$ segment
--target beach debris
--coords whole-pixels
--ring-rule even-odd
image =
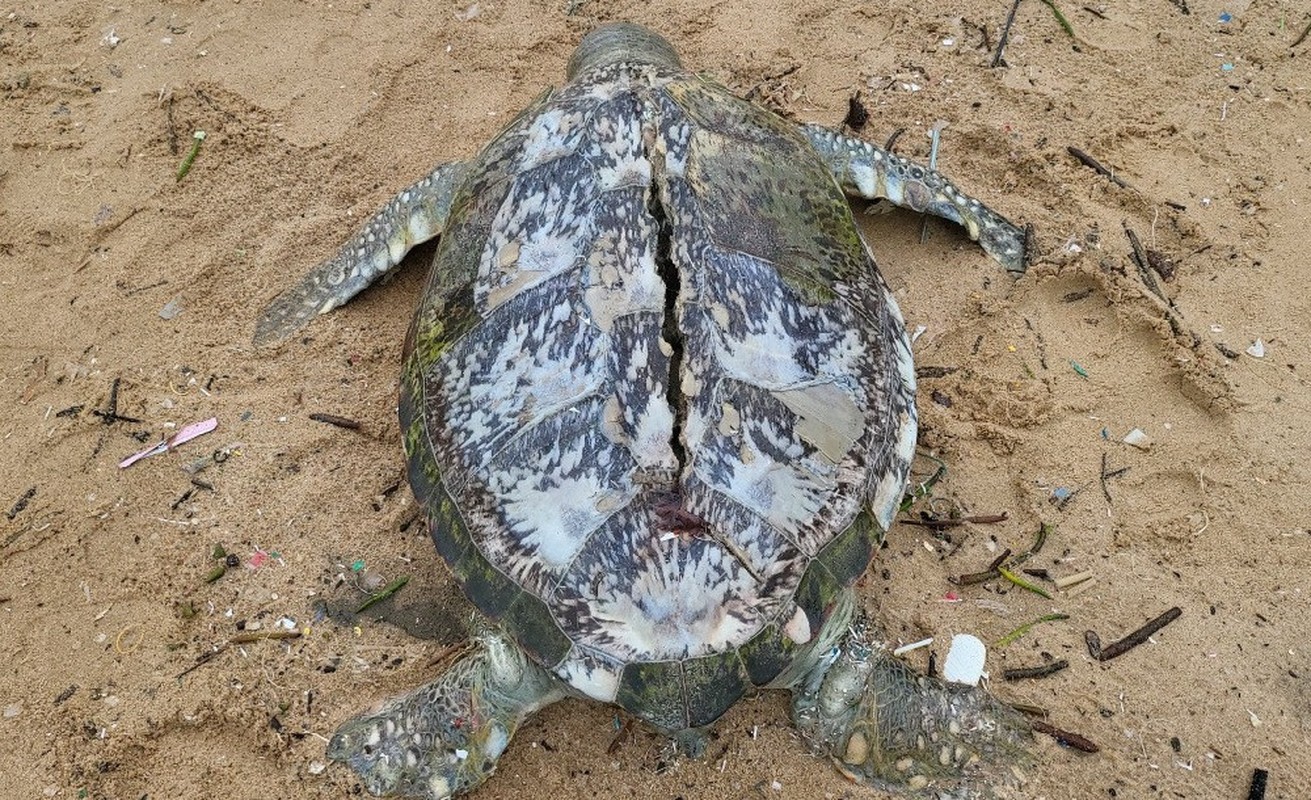
[[[244,443],[237,441],[216,449],[212,452],[190,461],[181,467],[184,471],[193,476],[214,464],[223,464],[229,457],[241,455]],[[204,488],[213,488],[211,484]]]
[[[326,763],[317,760],[309,762],[307,766],[307,770],[309,774],[317,776],[323,773],[326,769]]]
[[[1144,253],[1150,268],[1164,281],[1169,282],[1173,280],[1175,273],[1175,263],[1159,251],[1148,248],[1144,248]]]
[[[1070,360],[1070,365],[1076,374],[1085,379],[1089,379],[1089,373],[1083,366],[1076,361]]]
[[[1010,557],[1012,551],[1008,548],[995,558],[985,570],[963,574],[951,581],[963,586],[981,583],[1001,577],[999,569],[1004,562]]]
[[[1094,579],[1094,573],[1090,570],[1086,570],[1075,574],[1055,579],[1053,582],[1057,589],[1065,589],[1090,580]]]
[[[1080,582],[1066,589],[1066,597],[1077,597],[1097,585],[1097,577],[1092,577],[1085,581]]]
[[[158,313],[159,317],[164,320],[172,320],[181,313],[182,309],[180,296],[176,296],[171,299],[162,307]]]
[[[1092,630],[1085,631],[1085,639],[1090,655],[1098,661],[1108,661],[1125,653],[1148,640],[1151,636],[1181,616],[1182,612],[1176,605],[1121,639],[1105,647],[1101,645],[1099,636]]]
[[[261,631],[257,630],[239,633],[233,636],[229,640],[198,656],[193,664],[176,675],[175,679],[180,679],[213,660],[233,645],[246,644],[266,640],[288,640],[301,638],[306,633],[301,630],[279,630]]]
[[[111,384],[110,392],[105,411],[93,409],[91,413],[96,416],[100,417],[103,424],[108,425],[118,422],[142,423],[143,420],[118,414],[118,396],[122,378],[114,378]]]
[[[1049,735],[1060,744],[1066,747],[1088,753],[1096,753],[1100,750],[1099,746],[1081,735],[1061,729],[1040,720],[1031,720],[1030,725],[1034,731]]]
[[[114,649],[118,654],[125,655],[134,653],[145,640],[146,632],[144,628],[130,623],[119,631],[114,640]]]
[[[1033,583],[1021,577],[1007,568],[1000,566],[997,569],[1001,576],[1018,587],[1034,593],[1046,599],[1053,599],[1050,593]]]
[[[1247,800],[1264,800],[1268,778],[1268,771],[1261,768],[1255,768],[1253,772],[1252,778],[1249,789]]]
[[[1307,25],[1295,40],[1289,45],[1290,49],[1296,47],[1306,40],[1311,33],[1311,21]]]
[[[180,182],[189,172],[199,152],[202,143],[207,136],[206,132],[202,130],[196,130],[193,134],[193,142],[191,148],[188,153],[184,158],[177,171],[176,176],[176,182]]]
[[[1021,0],[1014,0],[1000,34],[997,48],[990,63],[990,68],[996,68],[1006,63],[1004,60],[1004,54],[1019,5]]]
[[[935,640],[932,636],[924,639],[897,647],[893,651],[893,656],[901,656],[918,649],[928,646]]]
[[[256,548],[247,559],[247,566],[252,570],[257,570],[275,561],[278,565],[286,565],[281,555],[278,551],[266,551],[260,548]]]
[[[842,125],[854,131],[860,131],[868,122],[870,115],[863,101],[860,89],[848,98],[848,109],[843,121]]]
[[[350,430],[361,430],[361,423],[355,420],[331,414],[315,412],[308,415],[310,420]]]
[[[1265,344],[1262,339],[1258,338],[1250,346],[1245,349],[1246,353],[1254,358],[1262,358],[1265,356],[1266,350]]]
[[[1131,188],[1129,184],[1100,162],[1079,148],[1072,146],[1068,146],[1067,151],[1070,155],[1084,165],[1107,178],[1117,185],[1123,188]]]
[[[986,659],[986,646],[978,637],[968,634],[957,634],[952,637],[951,644],[943,668],[943,678],[949,682],[977,686],[984,673],[984,667]]]
[[[1122,442],[1143,451],[1150,451],[1152,445],[1152,441],[1148,435],[1140,428],[1133,428],[1122,440]]]
[[[357,608],[355,613],[362,613],[375,604],[392,596],[407,584],[409,580],[409,576],[402,576],[394,580],[381,590],[371,596]]]
[[[131,466],[141,459],[163,453],[197,437],[211,432],[217,428],[218,423],[217,418],[211,418],[198,422],[188,424],[170,437],[119,462],[119,468],[126,468]]]
[[[967,523],[974,524],[995,524],[1005,522],[1009,519],[1008,512],[1003,512],[996,514],[974,515],[956,518],[951,517],[941,518],[931,513],[921,512],[921,519],[910,519],[902,520],[903,524],[929,528],[937,531],[961,526]]]
[[[1008,580],[1019,580],[1027,588],[1042,593],[1040,589],[1014,575],[1014,569],[1041,551],[1049,534],[1055,529],[1055,524],[1041,523],[1034,542],[1027,551],[1013,557],[1011,549],[1007,548],[989,564],[987,568],[978,572],[963,574],[955,578],[950,579],[952,583],[963,586],[972,585],[1007,576],[1003,572],[1003,568],[1010,576]],[[984,517],[965,518],[969,521],[1003,522],[1008,517],[1003,514]]]
[[[1038,679],[1050,676],[1069,667],[1069,662],[1064,658],[1041,665],[1032,667],[1007,669],[1003,673],[1003,679],[1007,681],[1015,681],[1027,679]]]
[[[999,639],[993,646],[999,648],[1005,647],[1027,634],[1032,629],[1038,625],[1043,623],[1068,620],[1070,615],[1059,613],[1053,613],[1038,618],[1020,626]]]
[[[1035,535],[1035,539],[1029,550],[1016,556],[1009,566],[1014,567],[1023,563],[1033,556],[1039,554],[1045,545],[1048,537],[1056,529],[1056,525],[1053,523],[1040,522],[1039,528]]]
[[[1127,466],[1113,470],[1108,470],[1108,453],[1102,452],[1101,463],[1100,482],[1102,491],[1108,504],[1113,502],[1109,489],[1108,480],[1119,477],[1125,474],[1129,471],[1130,467]]]
[[[1229,347],[1225,343],[1219,342],[1215,342],[1214,345],[1217,351],[1230,360],[1238,359],[1240,354],[1236,351]]]
[[[36,496],[37,490],[37,486],[32,486],[23,493],[14,503],[8,511],[6,515],[8,520],[12,521],[26,508],[32,499]]]
[[[1075,34],[1071,24],[1065,16],[1057,6],[1053,0],[1042,0],[1042,2],[1050,8],[1061,27],[1070,38],[1075,38]]]

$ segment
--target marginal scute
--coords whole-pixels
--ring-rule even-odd
[[[812,630],[820,630],[830,614],[840,595],[848,584],[838,581],[825,565],[816,560],[811,562],[800,583],[796,596],[796,601],[810,621]]]
[[[623,670],[615,702],[622,708],[667,731],[681,731],[690,727],[686,704],[687,700],[683,682],[683,664],[676,661],[668,662],[637,662],[628,664]]]
[[[880,529],[868,511],[862,511],[848,529],[838,536],[821,550],[816,558],[816,564],[822,564],[840,585],[849,585],[864,573],[873,557],[875,550],[882,541],[884,532]]]
[[[688,728],[698,728],[708,725],[716,720],[744,695],[749,685],[742,663],[736,652],[728,651],[701,658],[688,660],[683,663],[683,677],[685,694],[689,698],[688,709]]]
[[[791,639],[783,635],[779,625],[772,622],[739,649],[749,679],[755,687],[765,687],[775,680],[792,662],[798,649]]]
[[[502,620],[502,627],[509,634],[540,664],[554,666],[563,660],[571,648],[571,642],[556,622],[549,608],[543,601],[523,591],[510,607]]]

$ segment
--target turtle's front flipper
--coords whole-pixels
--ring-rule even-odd
[[[987,785],[1010,780],[1009,766],[1026,760],[1025,746],[1030,737],[1030,726],[1014,711],[1000,704],[983,689],[948,684],[917,674],[870,638],[863,619],[857,619],[835,648],[825,654],[793,688],[793,716],[798,729],[817,752],[830,755],[841,771],[852,779],[876,785],[945,790],[953,796],[987,796]]]
[[[313,269],[297,284],[276,298],[258,319],[254,339],[256,345],[268,344],[282,339],[306,324],[315,316],[343,304],[397,264],[412,247],[439,234],[445,225],[455,191],[464,175],[464,162],[453,162],[442,166],[403,191],[372,217],[329,259]]]
[[[460,659],[434,681],[413,692],[385,702],[381,708],[349,720],[337,730],[326,751],[330,759],[346,763],[358,773],[367,790],[376,795],[395,795],[441,800],[472,789],[488,778],[517,728],[532,712],[564,696],[562,685],[532,662],[522,650],[497,633],[488,630],[481,637],[480,646]]]
[[[849,137],[820,126],[810,124],[799,126],[846,193],[870,199],[886,199],[899,206],[945,218],[965,227],[970,237],[979,242],[986,252],[1012,273],[1023,273],[1027,267],[1023,230],[975,199],[964,194],[943,175],[922,165],[888,152],[866,141]]]

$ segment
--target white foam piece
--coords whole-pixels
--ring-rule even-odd
[[[950,682],[977,686],[984,673],[986,657],[986,646],[979,638],[968,634],[958,634],[953,636],[943,669],[943,677]]]

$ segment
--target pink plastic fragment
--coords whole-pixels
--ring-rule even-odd
[[[119,468],[126,468],[144,458],[165,452],[197,437],[211,432],[217,428],[217,418],[210,419],[186,425],[175,434],[151,447],[130,456],[119,463]]]

